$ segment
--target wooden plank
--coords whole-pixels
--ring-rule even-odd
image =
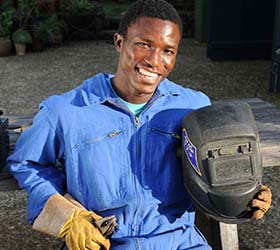
[[[19,189],[17,181],[13,178],[12,177],[8,169],[5,167],[0,173],[0,191],[10,191],[17,190]]]
[[[217,100],[213,101],[213,103],[226,102],[230,102],[234,103],[239,102],[245,102],[249,104],[253,104],[255,105],[259,103],[263,103],[264,101],[262,99],[258,98],[245,98],[241,99],[231,99]]]
[[[259,102],[252,103],[246,102],[251,106],[252,110],[253,110],[257,112],[262,110],[264,109],[268,109],[268,108],[272,110],[277,110],[277,109],[275,105],[271,103],[263,101],[261,101]]]
[[[7,116],[9,120],[9,121],[13,122],[19,120],[33,120],[34,117],[36,113],[31,113],[29,114],[19,114],[9,115]]]
[[[239,99],[242,101],[244,101],[254,107],[261,107],[266,106],[275,107],[275,105],[269,102],[267,102],[259,98],[254,98],[250,99],[251,98],[247,99]],[[238,102],[238,99],[236,99],[237,100]]]
[[[273,138],[265,138],[267,139],[262,139],[261,142],[261,150],[270,149],[279,148],[280,146],[280,141],[278,141]]]
[[[268,132],[274,132],[276,134],[280,134],[280,124],[274,124],[264,123],[260,123],[258,124],[257,125],[258,129],[260,134]],[[265,137],[264,138],[265,140]]]
[[[237,225],[235,224],[231,224],[219,223],[220,229],[220,233],[222,248],[222,250],[239,250],[239,245],[238,236]]]
[[[253,112],[255,119],[257,122],[262,123],[267,121],[269,123],[278,123],[279,121],[280,112],[272,111],[267,110],[267,111],[264,110],[263,112],[255,113]]]
[[[263,248],[259,250],[280,250],[280,248],[272,248],[274,249],[271,248],[267,249],[269,248],[263,249]]]
[[[263,144],[264,146],[269,144],[269,146],[273,147],[275,146],[279,146],[279,144],[280,143],[276,142],[280,140],[280,135],[275,133],[265,133],[260,135],[261,137],[261,145]]]
[[[32,124],[33,119],[35,115],[35,112],[34,114],[32,113],[33,114],[19,115],[11,115],[7,117],[9,121],[9,129],[13,129],[22,128],[22,130],[26,129],[28,127]]]
[[[219,222],[207,216],[197,209],[195,217],[195,223],[196,225],[205,237],[208,243],[213,249],[214,250],[220,250],[222,249],[220,233],[220,229]]]
[[[251,107],[255,117],[257,126],[259,131],[261,144],[261,150],[263,167],[280,166],[280,110],[276,108],[273,104],[268,103],[261,100],[262,101],[252,102]]]
[[[262,159],[263,167],[273,167],[280,166],[280,147],[276,147],[272,149],[270,148],[269,148],[261,150],[262,154]]]
[[[9,191],[18,190],[19,188],[17,182],[14,178],[10,177],[9,178],[1,179],[2,177],[0,173],[0,191],[4,191],[2,192]]]

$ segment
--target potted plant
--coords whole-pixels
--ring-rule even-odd
[[[32,30],[33,30],[32,34],[33,40],[33,45],[36,41],[37,44],[41,44],[41,46],[50,45],[60,45],[62,42],[64,25],[64,21],[58,18],[57,14],[52,14],[52,15],[45,17],[40,18],[37,22],[34,23]]]
[[[37,52],[39,52],[43,50],[46,44],[50,43],[52,40],[52,28],[49,24],[48,18],[44,18],[40,17],[39,19],[32,24],[32,51]]]
[[[56,14],[54,14],[50,17],[49,22],[52,28],[52,39],[51,44],[55,46],[58,46],[62,44],[63,36],[64,36],[65,28],[66,24],[65,24],[64,20],[63,20]]]
[[[12,44],[10,38],[11,34],[11,30],[13,22],[13,15],[15,11],[15,9],[11,7],[6,9],[5,9],[0,12],[0,56],[6,56],[10,55],[11,49]]]
[[[32,42],[32,38],[30,33],[30,29],[31,21],[34,17],[38,15],[38,1],[36,0],[17,0],[16,3],[15,23],[15,30],[13,34],[12,35],[12,39],[14,43],[17,55],[25,55],[26,48],[26,44],[30,43]]]
[[[104,14],[103,8],[89,0],[61,0],[59,8],[61,13],[62,13],[62,17],[66,24],[67,28],[67,34],[66,40],[72,40],[73,38],[84,39],[91,39],[97,35],[100,31],[102,27]]]
[[[26,44],[27,44],[32,42],[32,38],[30,34],[27,30],[17,29],[12,35],[12,39],[14,43],[16,51],[16,55],[23,56],[21,55],[25,55],[26,51]]]

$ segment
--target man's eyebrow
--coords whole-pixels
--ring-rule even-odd
[[[168,45],[168,48],[171,49],[177,49],[179,47],[175,45]]]
[[[149,43],[153,43],[151,42],[153,41],[148,38],[142,37],[140,36],[139,38],[144,41]]]
[[[153,43],[153,41],[151,39],[143,37],[140,36],[139,38],[144,41],[149,43]],[[171,44],[168,44],[167,47],[169,49],[176,49],[179,47],[177,46],[174,44],[175,45]]]

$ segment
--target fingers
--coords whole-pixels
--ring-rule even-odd
[[[85,250],[100,250],[101,249],[100,245],[99,245],[95,242],[94,241],[90,241],[86,246]]]
[[[254,212],[252,218],[252,219],[259,220],[263,218],[264,214],[264,212],[260,210],[258,210]]]
[[[94,242],[100,246],[102,246],[102,249],[109,250],[110,246],[110,241],[103,236],[97,228],[93,227],[93,229],[91,235],[91,241]]]
[[[258,209],[264,212],[264,213],[268,211],[266,210],[268,210],[270,206],[270,202],[258,200],[259,199],[253,199],[251,203],[251,206],[256,208],[260,208]]]
[[[98,244],[95,240],[90,237],[87,237],[86,242],[83,249],[81,250],[97,250],[104,249],[100,247],[103,245]]]
[[[99,220],[103,218],[102,217],[93,212],[88,213],[90,214],[91,218],[95,221],[95,220]]]
[[[270,190],[267,186],[263,185],[262,185],[257,197],[260,200],[267,201],[271,201],[272,195],[271,191]]]
[[[272,194],[270,190],[267,186],[263,185],[262,185],[260,190],[257,194],[256,198],[252,200],[251,205],[251,207],[255,208],[258,210],[254,211],[252,218],[257,220],[263,218],[264,214],[267,212],[270,207],[272,198]]]

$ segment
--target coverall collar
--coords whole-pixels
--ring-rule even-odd
[[[89,106],[90,105],[97,105],[103,103],[107,101],[114,101],[118,99],[118,98],[113,90],[110,81],[110,79],[115,76],[111,74],[100,73],[94,76],[94,77],[87,80],[81,85],[82,93],[82,97],[85,104]],[[156,91],[153,96],[149,101],[149,102],[159,97],[160,96],[166,96],[170,95],[177,96],[181,94],[176,92],[176,93],[168,88],[167,89],[166,83],[170,80],[166,79],[159,84],[159,85],[156,90]],[[94,82],[100,82],[99,86],[95,86]]]

